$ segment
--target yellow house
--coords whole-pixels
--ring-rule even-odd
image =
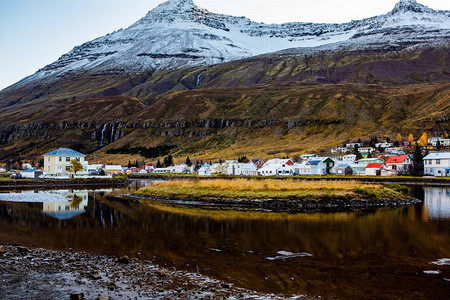
[[[55,176],[67,176],[70,174],[69,170],[71,165],[70,161],[74,159],[81,163],[85,169],[83,171],[77,172],[77,175],[82,175],[87,174],[88,163],[85,159],[85,155],[74,150],[67,148],[61,148],[43,155],[44,159],[44,170],[48,175]]]

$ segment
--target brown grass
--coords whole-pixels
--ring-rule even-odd
[[[213,179],[209,180],[180,180],[161,182],[155,183],[148,187],[141,189],[136,193],[146,195],[171,197],[180,198],[190,197],[209,198],[232,199],[240,198],[255,199],[280,198],[284,199],[301,198],[310,198],[317,199],[325,197],[349,197],[363,199],[388,198],[397,198],[401,197],[400,193],[383,185],[369,184],[361,184],[356,182],[340,181],[297,181],[293,179],[280,180],[272,179]]]
[[[153,185],[157,187],[172,188],[185,189],[185,188],[208,189],[212,189],[236,191],[284,191],[307,190],[322,190],[326,189],[331,190],[352,190],[362,185],[354,181],[300,181],[292,179],[281,180],[273,179],[266,179],[262,180],[238,178],[240,179],[223,179],[201,180],[183,180],[159,182]],[[382,188],[381,185],[372,184],[363,186],[367,188]]]

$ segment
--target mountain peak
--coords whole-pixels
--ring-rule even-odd
[[[154,11],[183,11],[190,10],[196,8],[198,8],[196,4],[191,0],[169,0],[167,1],[162,3],[155,8]]]
[[[421,13],[428,12],[432,12],[433,10],[424,5],[423,5],[419,3],[415,0],[400,0],[395,6],[393,10],[390,13],[391,15],[408,12]]]

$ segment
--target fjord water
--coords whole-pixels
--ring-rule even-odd
[[[115,190],[27,192],[0,195],[0,244],[19,243],[26,246],[60,250],[84,251],[118,256],[125,255],[155,262],[162,265],[202,273],[230,283],[264,292],[318,296],[345,299],[355,298],[406,299],[448,299],[450,291],[450,261],[450,233],[450,186],[413,186],[413,195],[424,200],[423,204],[408,207],[339,213],[318,213],[284,214],[265,212],[243,212],[206,210],[167,206],[155,203],[142,203],[115,198],[114,195],[130,193],[149,182],[141,179],[132,183],[129,187]]]

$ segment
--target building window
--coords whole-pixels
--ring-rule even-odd
[[[76,159],[79,163],[80,161],[80,157],[76,157]]]
[[[440,165],[440,159],[436,159],[436,165]]]
[[[59,157],[59,161],[61,162],[62,161],[62,157]]]
[[[70,171],[70,167],[68,166],[67,165],[65,169],[67,170],[65,171]]]
[[[70,157],[66,157],[66,162],[70,162]]]
[[[50,171],[50,166],[48,166],[48,171]]]
[[[48,162],[50,162],[50,157],[48,157]]]

